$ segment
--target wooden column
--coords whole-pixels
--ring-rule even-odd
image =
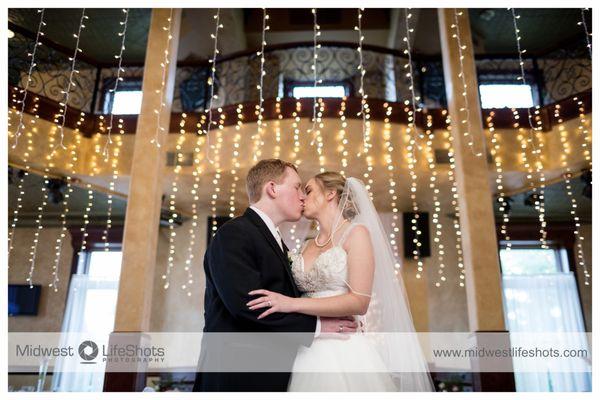
[[[143,93],[142,104],[136,131],[131,170],[131,175],[123,238],[123,254],[114,330],[109,343],[124,344],[117,334],[121,332],[132,332],[126,343],[143,343],[143,333],[149,329],[151,313],[151,304],[156,263],[157,245],[160,217],[161,199],[163,191],[163,170],[166,160],[166,147],[174,88],[181,15],[181,9],[153,9],[149,29],[142,87]],[[144,388],[145,380],[144,373],[122,373],[106,372],[104,387],[104,391],[139,391]],[[163,69],[162,64],[165,58],[165,50],[168,50],[168,62],[162,91]],[[162,28],[168,26],[171,17],[171,40],[168,40],[168,31]],[[155,110],[159,109],[163,101],[159,122]],[[152,141],[156,136],[157,131],[159,148]],[[135,339],[134,333],[140,333],[139,339]]]
[[[478,90],[478,85],[471,32],[467,9],[456,9],[463,14],[458,19],[461,43],[467,47],[463,49],[462,69],[466,84],[466,102],[469,108],[470,125],[462,124],[466,114],[460,109],[466,106],[463,94],[463,82],[460,76],[461,66],[457,41],[453,36],[456,32],[452,26],[455,22],[455,9],[438,9],[438,15],[446,92],[449,112],[451,117],[456,164],[456,173],[462,242],[464,258],[469,326],[475,337],[480,333],[505,331],[503,307],[501,273],[499,264],[498,249],[489,172],[487,164],[487,151],[484,147],[485,141]],[[490,391],[514,391],[514,379],[511,373],[495,374],[474,374],[475,390]],[[469,146],[469,137],[464,136],[464,131],[469,131],[473,136],[474,152]],[[476,152],[483,152],[482,156],[476,156]]]

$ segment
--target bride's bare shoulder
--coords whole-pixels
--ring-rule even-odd
[[[356,224],[349,227],[349,230],[345,236],[343,243],[343,246],[347,252],[351,249],[362,248],[365,246],[371,246],[370,233],[366,226],[361,224]]]

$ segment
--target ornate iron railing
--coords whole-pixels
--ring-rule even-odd
[[[559,101],[591,88],[591,61],[582,41],[564,49],[554,51],[542,57],[525,59],[526,79],[534,89],[534,98],[537,104],[543,105]],[[366,73],[364,81],[365,90],[369,98],[387,101],[402,101],[410,98],[409,84],[404,67],[408,61],[402,52],[373,46],[363,46],[363,61]],[[312,82],[312,42],[267,47],[263,91],[264,98],[289,97],[289,84]],[[256,87],[259,77],[260,62],[254,51],[246,51],[217,59],[216,86],[219,100],[212,103],[215,108],[239,103],[258,102],[258,91]],[[105,93],[113,84],[117,69],[80,60],[77,64],[80,71],[74,91],[70,96],[69,106],[88,112],[105,113]],[[319,78],[326,82],[342,82],[348,88],[350,97],[358,97],[358,56],[354,43],[323,42],[320,50],[317,67]],[[29,91],[57,101],[61,99],[61,90],[65,86],[69,68],[68,53],[41,45],[36,56],[37,61]],[[208,91],[206,87],[208,62],[178,63],[172,112],[189,112],[203,110]],[[427,108],[438,108],[446,106],[442,59],[417,55],[413,57],[416,93],[421,99],[421,105]],[[485,56],[476,59],[479,83],[518,83],[519,70],[517,58]],[[9,41],[9,84],[23,87],[29,63],[27,52],[33,47],[33,39],[18,32]],[[123,74],[125,81],[142,83],[144,65],[127,65]]]

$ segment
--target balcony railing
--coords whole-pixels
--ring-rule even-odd
[[[525,59],[526,80],[534,89],[534,102],[542,106],[557,102],[591,89],[591,62],[584,43],[574,43],[567,49],[556,49],[542,56]],[[265,49],[265,77],[263,87],[263,98],[270,99],[289,97],[289,84],[313,82],[312,65],[312,42],[271,46]],[[404,66],[408,61],[402,51],[364,45],[363,60],[366,73],[364,81],[365,93],[372,99],[391,102],[407,100],[411,96]],[[241,103],[257,103],[259,94],[256,86],[259,80],[260,62],[255,50],[224,56],[217,60],[216,83],[218,101],[213,102],[213,107],[224,107]],[[77,62],[76,87],[69,100],[69,106],[88,113],[99,114],[105,112],[106,91],[114,85],[117,67],[98,63],[86,56]],[[359,83],[358,64],[360,60],[354,43],[322,42],[317,63],[318,77],[325,82],[341,82],[349,89],[349,98],[358,97]],[[37,63],[30,86],[32,92],[56,101],[62,100],[61,90],[65,87],[70,65],[69,50],[44,40],[45,45],[38,48]],[[176,72],[173,112],[191,112],[204,110],[208,93],[206,82],[209,69],[208,62],[179,62]],[[431,109],[446,107],[446,102],[441,58],[416,54],[412,57],[416,93],[420,98],[421,106]],[[15,35],[9,42],[9,84],[23,87],[29,64],[27,52],[31,50],[35,35],[10,23]],[[479,83],[518,83],[516,77],[520,75],[518,60],[509,56],[487,56],[475,58]],[[143,76],[143,64],[125,64],[124,80],[131,87],[141,83]]]

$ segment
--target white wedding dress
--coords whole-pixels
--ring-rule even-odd
[[[368,370],[377,371],[386,371],[386,367],[368,335],[358,332],[346,340],[316,337],[310,347],[301,346],[294,363],[288,391],[397,391],[390,374],[384,372],[355,372]],[[309,272],[305,272],[302,254],[291,253],[292,263],[291,269],[298,288],[304,293],[302,297],[329,297],[347,293],[349,288],[346,283],[348,278],[347,255],[342,245],[352,228],[358,224],[353,223],[345,231],[338,244],[323,252],[316,258]],[[362,316],[355,316],[356,321],[360,320]]]

